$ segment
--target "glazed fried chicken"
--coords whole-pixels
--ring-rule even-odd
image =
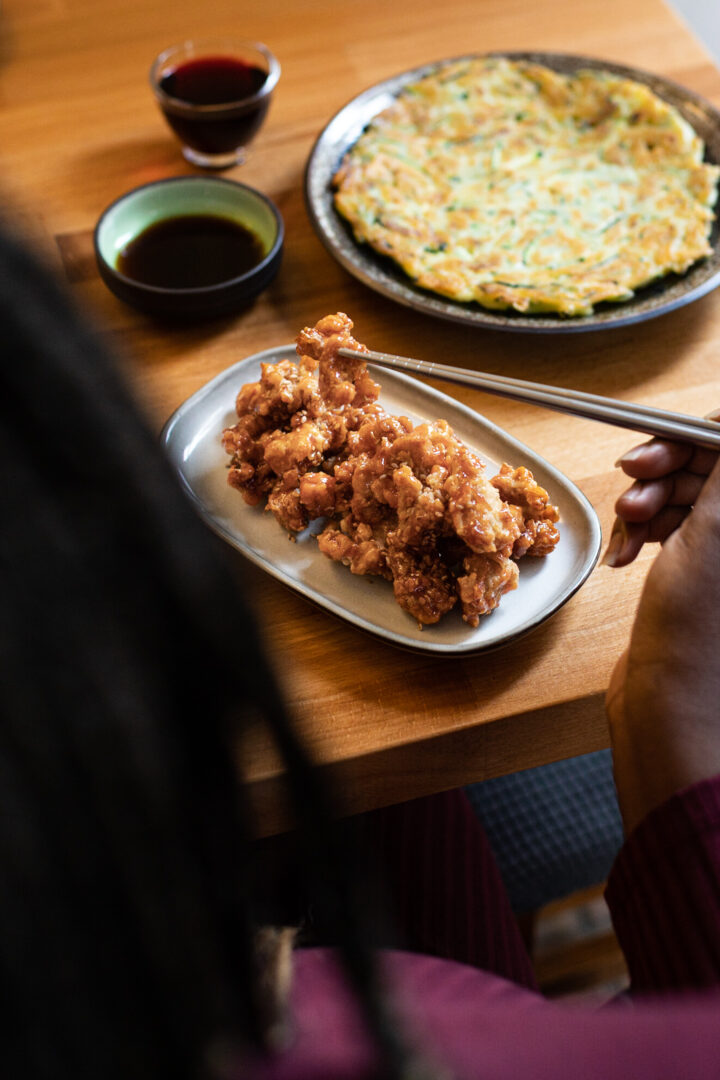
[[[517,587],[519,557],[547,555],[558,543],[558,512],[528,469],[504,464],[496,477],[488,478],[484,462],[457,438],[443,419],[415,426],[407,417],[388,415],[377,401],[380,389],[363,362],[338,356],[341,347],[367,351],[352,335],[353,322],[341,312],[321,319],[315,327],[303,329],[297,340],[298,360],[263,365],[259,382],[242,387],[236,401],[237,423],[223,432],[223,444],[231,459],[227,480],[253,506],[266,497],[268,509],[288,532],[299,533],[314,519],[327,519],[317,541],[321,552],[359,575],[370,574],[390,580],[397,603],[422,625],[434,624],[458,603],[464,620],[471,625],[496,608],[505,593]]]
[[[366,347],[354,339],[351,334],[353,323],[345,314],[339,313],[322,318],[314,328],[304,328],[297,338],[297,350],[301,360],[310,360],[319,365],[318,387],[321,398],[329,407],[340,407],[351,405],[361,407],[377,399],[381,388],[371,378],[364,363],[354,359],[347,359],[338,355],[338,349],[344,347],[363,352],[367,351]]]
[[[559,539],[559,533],[556,526],[559,516],[557,508],[549,503],[548,493],[535,480],[530,470],[523,466],[513,469],[508,464],[503,464],[498,475],[493,478],[491,482],[497,489],[502,499],[514,510],[521,525],[521,532],[513,547],[513,557],[518,558],[525,554],[537,556],[544,556],[553,550]]]

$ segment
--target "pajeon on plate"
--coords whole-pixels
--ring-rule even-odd
[[[194,506],[210,527],[257,566],[330,613],[394,646],[441,656],[460,656],[491,650],[517,640],[547,620],[571,598],[591,573],[600,554],[601,532],[596,513],[584,494],[558,469],[510,435],[468,407],[406,375],[368,365],[373,376],[381,385],[380,402],[389,413],[408,416],[413,422],[445,418],[462,441],[483,458],[492,476],[503,461],[525,464],[549,493],[560,511],[558,547],[547,557],[521,560],[518,588],[504,596],[499,607],[473,628],[463,621],[458,608],[448,613],[440,623],[422,629],[395,601],[391,583],[380,578],[351,574],[346,567],[327,558],[319,549],[315,535],[324,524],[321,518],[292,541],[264,506],[248,506],[227,481],[229,458],[222,445],[222,430],[236,422],[235,398],[242,385],[260,379],[261,364],[298,357],[292,344],[252,355],[219,374],[182,405],[167,422],[162,435],[163,446]]]
[[[653,317],[694,300],[720,284],[719,229],[713,212],[720,161],[720,114],[705,101],[676,84],[638,70],[592,59],[556,54],[514,53],[453,59],[404,73],[362,93],[330,120],[311,153],[306,174],[306,204],[321,239],[343,266],[367,285],[412,308],[462,323],[527,332],[572,332],[626,324]]]

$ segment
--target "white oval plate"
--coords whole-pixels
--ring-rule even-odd
[[[235,399],[241,385],[260,379],[260,364],[297,356],[290,344],[253,355],[227,369],[194,394],[171,416],[162,433],[163,446],[198,512],[219,535],[263,569],[310,600],[361,629],[401,647],[442,655],[462,655],[499,647],[532,630],[556,612],[581,586],[597,563],[602,531],[591,503],[568,478],[534,452],[471,409],[401,373],[370,367],[383,390],[379,399],[389,413],[407,415],[416,422],[441,418],[448,421],[458,436],[487,462],[489,475],[495,475],[503,461],[529,467],[560,509],[560,543],[549,557],[521,559],[519,588],[504,596],[499,607],[473,628],[464,623],[457,608],[435,625],[421,630],[416,621],[396,604],[390,582],[376,577],[354,575],[344,566],[321,555],[315,539],[320,523],[300,534],[294,544],[272,515],[259,506],[251,508],[227,482],[229,459],[221,444],[221,431],[236,422]]]

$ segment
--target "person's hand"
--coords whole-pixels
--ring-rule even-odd
[[[690,511],[719,455],[714,451],[675,442],[654,439],[629,451],[617,463],[624,473],[635,481],[618,499],[615,506],[617,516],[603,561],[607,566],[620,567],[632,562],[646,542],[663,542],[682,522]],[[707,418],[720,419],[720,409]]]
[[[626,829],[630,830],[648,811],[685,786],[720,773],[720,462],[717,454],[654,441],[623,462],[623,470],[639,479],[636,496],[623,495],[616,506],[630,530],[615,565],[629,563],[646,540],[660,540],[664,544],[648,575],[632,631],[629,647],[614,670],[606,701],[613,746],[616,785]]]

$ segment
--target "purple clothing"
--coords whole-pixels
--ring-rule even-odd
[[[505,947],[516,981],[452,960],[400,951],[383,951],[380,959],[391,997],[403,1019],[408,1041],[426,1056],[446,1066],[455,1080],[580,1077],[584,1080],[613,1080],[687,1076],[697,1080],[720,1076],[720,776],[679,793],[649,815],[626,842],[614,866],[606,894],[636,990],[642,990],[641,998],[596,1009],[551,1004],[525,985],[517,964],[515,943]],[[290,1050],[250,1072],[254,1080],[361,1080],[371,1069],[373,1054],[354,1002],[330,950],[314,949],[297,952],[292,998],[295,1034]],[[488,926],[506,922],[510,913],[500,896],[497,911],[483,905],[478,916]],[[475,881],[492,883],[479,900],[498,899],[492,872],[483,869]],[[501,940],[509,941],[507,925],[501,931]],[[467,885],[465,869],[460,878]]]
[[[446,1066],[454,1080],[517,1080],[528,1076],[536,1080],[559,1080],[568,1077],[596,1080],[632,1080],[684,1077],[703,1080],[720,1076],[720,993],[703,1001],[645,1007],[608,1007],[593,1011],[550,1004],[534,992],[457,962],[391,951],[384,956],[384,967],[395,998],[406,1019],[407,1039],[424,1054]],[[302,951],[298,954],[293,1005],[297,1033],[290,1051],[256,1073],[239,1070],[237,1080],[251,1076],[255,1080],[360,1080],[370,1075],[373,1056],[351,997],[328,949]]]

